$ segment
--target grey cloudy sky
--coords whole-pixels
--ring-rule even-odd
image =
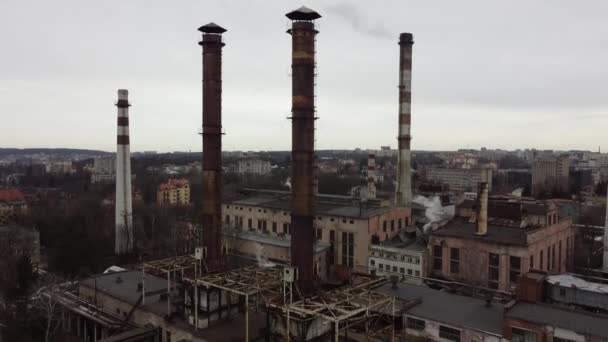
[[[397,128],[398,36],[401,31],[414,33],[412,128],[413,149],[510,148],[596,149],[599,144],[608,147],[605,131],[608,127],[608,1],[534,0],[492,1],[483,0],[407,1],[340,1],[200,0],[196,1],[108,0],[101,1],[59,0],[47,1],[1,0],[0,11],[0,147],[65,147],[113,150],[116,136],[114,101],[118,87],[130,89],[132,150],[202,150],[198,130],[201,124],[201,64],[198,27],[212,21],[228,29],[224,51],[224,150],[277,150],[290,148],[290,122],[286,119],[290,110],[290,36],[285,33],[289,23],[283,14],[304,4],[320,12],[318,43],[317,148],[370,148],[386,145],[396,146]]]

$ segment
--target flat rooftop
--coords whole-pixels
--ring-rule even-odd
[[[367,219],[384,214],[392,209],[392,206],[382,206],[382,200],[371,200],[367,202],[362,202],[357,198],[346,196],[318,194],[315,199],[314,210],[316,215],[333,216],[338,217],[362,219]],[[292,207],[292,200],[291,193],[287,191],[254,190],[248,189],[245,194],[235,199],[224,201],[225,205],[246,206],[252,206],[275,210],[280,210],[290,212]]]
[[[573,331],[579,334],[588,335],[599,337],[604,339],[608,338],[608,316],[599,315],[559,308],[545,304],[538,304],[519,302],[505,313],[506,318],[511,318],[548,326],[556,327],[567,330]]]
[[[106,273],[94,276],[81,281],[80,284],[89,288],[96,289],[101,293],[105,294],[132,305],[136,304],[142,292],[138,290],[138,284],[142,282],[142,271],[127,270],[126,271]],[[167,280],[147,273],[145,275],[145,287],[146,297],[157,294],[166,293],[167,289]],[[158,302],[144,305],[139,307],[152,312],[162,314],[166,314],[166,302],[162,305]]]
[[[504,305],[494,302],[488,307],[485,300],[464,296],[442,291],[434,290],[428,287],[401,283],[397,283],[398,289],[392,289],[392,284],[386,284],[376,289],[376,291],[387,295],[393,296],[404,301],[411,302],[420,301],[405,311],[406,315],[411,315],[416,317],[444,323],[450,325],[481,331],[499,336],[502,336],[503,330],[503,323]]]
[[[487,234],[483,236],[476,235],[477,227],[477,222],[470,222],[468,218],[457,217],[451,220],[446,224],[435,230],[432,234],[439,237],[453,237],[471,240],[489,242],[504,245],[527,246],[527,234],[542,228],[523,228],[494,224],[489,218],[487,228]]]

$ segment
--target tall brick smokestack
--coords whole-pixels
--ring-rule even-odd
[[[488,212],[488,183],[484,182],[480,182],[478,185],[478,196],[477,201],[478,201],[476,217],[477,223],[477,230],[476,235],[482,236],[487,234]]]
[[[221,213],[222,189],[222,120],[221,116],[222,94],[222,48],[224,44],[222,40],[222,34],[227,30],[213,23],[198,28],[202,33],[202,39],[199,43],[202,47],[203,81],[202,95],[203,99],[202,128],[203,150],[202,173],[204,194],[202,212],[202,244],[207,250],[207,263],[210,268],[216,268],[222,261],[222,245],[221,230],[222,226]]]
[[[116,104],[117,110],[117,143],[116,166],[116,189],[115,212],[115,254],[119,255],[131,252],[133,248],[132,207],[131,177],[130,154],[129,123],[129,110],[130,104],[128,100],[128,90],[122,89],[118,89],[118,100]]]
[[[399,43],[400,47],[399,72],[399,122],[398,145],[398,172],[396,192],[396,204],[399,206],[411,207],[412,196],[411,183],[411,153],[410,148],[411,136],[410,132],[411,124],[411,83],[413,34],[409,33],[401,33]]]
[[[368,160],[367,183],[367,188],[368,198],[372,199],[377,197],[376,196],[376,177],[375,154],[371,153],[370,152],[368,156]]]
[[[315,97],[314,89],[315,67],[315,37],[318,32],[313,21],[321,17],[318,13],[306,7],[302,7],[285,15],[292,21],[292,28],[287,31],[292,37],[292,163],[291,167],[292,193],[291,236],[291,262],[298,272],[297,286],[303,295],[309,294],[314,290],[313,281],[314,275],[313,250],[315,241],[314,218],[314,169],[315,165],[314,150]]]

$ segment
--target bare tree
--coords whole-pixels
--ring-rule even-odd
[[[62,292],[65,291],[65,286],[70,283],[59,284],[57,278],[50,276],[45,276],[41,281],[39,290],[33,295],[33,305],[39,315],[43,324],[45,342],[50,342],[57,332],[61,324],[62,312],[63,308],[59,301],[59,298]]]

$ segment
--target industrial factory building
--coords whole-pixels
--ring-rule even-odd
[[[480,182],[480,192],[475,210],[467,217],[457,217],[432,232],[428,243],[429,253],[430,275],[474,285],[502,291],[513,290],[520,275],[533,270],[540,270],[553,274],[566,272],[573,265],[575,231],[570,217],[561,217],[553,201],[530,201],[515,199],[496,200],[488,203],[487,185]]]
[[[324,195],[320,194],[315,197],[315,207],[316,211],[314,220],[315,234],[317,240],[329,246],[327,258],[330,265],[340,265],[366,272],[367,261],[369,246],[373,243],[377,243],[394,238],[399,232],[412,223],[409,208],[383,205],[381,200],[363,202],[348,196]],[[291,231],[291,201],[289,192],[280,191],[246,190],[243,197],[223,204],[224,223],[230,233],[234,235],[234,229],[273,237],[288,239],[292,238]],[[282,255],[276,261],[290,260],[289,255]],[[240,247],[236,245],[237,252]],[[264,246],[265,242],[259,242]]]

